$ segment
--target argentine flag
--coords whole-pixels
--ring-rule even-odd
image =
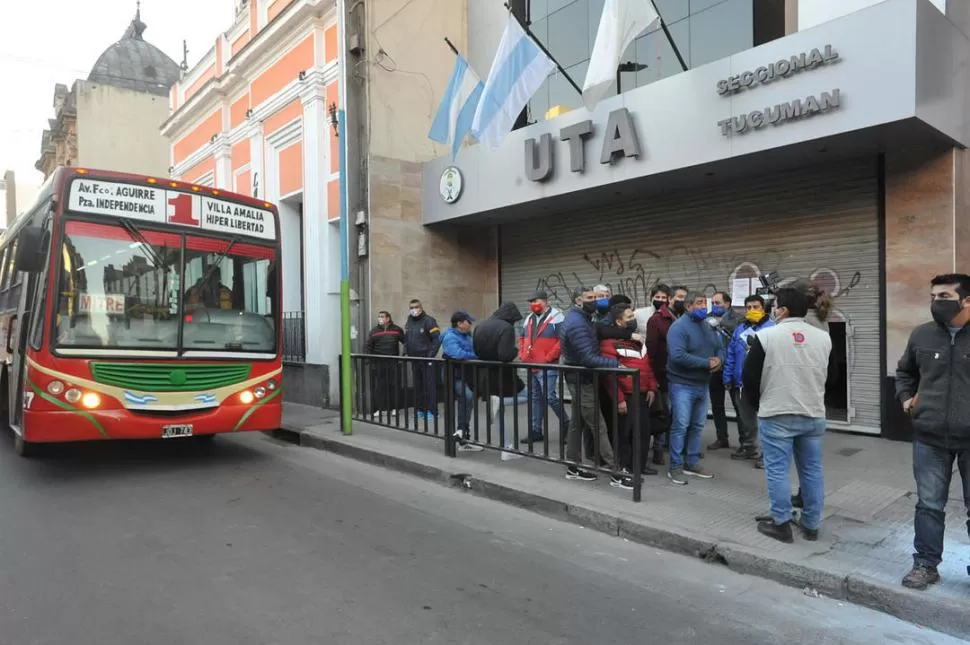
[[[452,159],[454,160],[466,136],[470,131],[475,113],[483,88],[483,84],[463,57],[457,56],[454,70],[428,135],[430,139],[443,144],[452,143]]]
[[[508,22],[483,90],[472,125],[472,135],[491,149],[497,149],[523,109],[552,71],[556,68],[556,64],[544,53],[510,13]]]

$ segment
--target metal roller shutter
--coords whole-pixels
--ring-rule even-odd
[[[878,434],[880,426],[879,313],[879,253],[876,162],[872,160],[763,176],[697,190],[689,194],[659,195],[594,211],[563,213],[501,226],[501,297],[527,307],[526,298],[537,289],[546,290],[557,307],[569,307],[571,289],[577,285],[608,284],[614,292],[627,294],[637,306],[647,306],[650,287],[659,282],[702,289],[710,295],[717,289],[731,292],[732,280],[776,271],[781,279],[808,277],[834,295],[836,310],[830,318],[834,340],[844,328],[847,336],[842,359],[846,364],[848,400],[829,413],[834,422],[847,421],[852,430]],[[837,342],[834,355],[842,354]]]

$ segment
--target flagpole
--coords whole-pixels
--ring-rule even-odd
[[[538,39],[534,35],[531,30],[519,17],[511,8],[507,1],[504,5],[515,20],[529,37],[539,48],[556,66],[558,70],[574,89],[582,96],[582,90],[566,71],[558,61]]]
[[[679,62],[683,71],[687,71],[688,67],[668,28],[666,23],[659,11],[654,0],[650,0],[653,7],[660,21],[661,27]]]

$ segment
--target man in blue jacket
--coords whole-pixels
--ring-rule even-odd
[[[460,451],[483,451],[483,447],[469,442],[471,437],[470,428],[470,417],[474,404],[474,395],[471,385],[473,381],[469,367],[455,366],[454,373],[454,389],[457,400],[457,420],[454,435]],[[476,360],[477,356],[473,348],[471,330],[476,319],[466,312],[460,310],[453,313],[450,328],[446,330],[442,336],[442,353],[444,358],[456,361]]]
[[[735,330],[727,350],[722,379],[724,388],[728,390],[733,404],[739,415],[737,420],[740,446],[730,457],[736,460],[756,460],[758,455],[755,443],[758,427],[758,421],[756,412],[741,395],[742,373],[745,359],[750,348],[750,343],[757,332],[774,326],[766,311],[764,298],[759,295],[750,295],[745,300],[745,320]]]
[[[686,314],[673,323],[667,335],[668,357],[667,373],[671,403],[672,421],[670,437],[670,462],[667,479],[678,485],[687,485],[686,475],[704,479],[712,479],[713,475],[704,469],[700,464],[703,431],[709,405],[709,388],[711,375],[722,370],[726,349],[717,331],[708,323],[707,298],[703,293],[691,292],[685,301]],[[685,442],[687,454],[684,462]]]
[[[574,305],[568,310],[560,327],[561,355],[565,365],[594,368],[617,368],[621,365],[616,359],[605,357],[601,355],[592,317],[596,313],[597,305],[593,290],[580,287],[573,290]],[[614,457],[607,431],[607,426],[596,403],[592,373],[568,370],[564,374],[574,405],[578,403],[582,420],[597,434],[600,457],[607,466],[614,465]],[[597,478],[595,474],[582,468],[582,425],[575,417],[567,432],[566,457],[568,464],[565,478],[573,480],[593,481]],[[618,474],[612,477],[610,486],[632,490],[632,477]]]

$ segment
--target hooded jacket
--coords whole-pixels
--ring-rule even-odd
[[[912,423],[916,439],[928,445],[954,451],[970,450],[970,387],[970,326],[962,327],[952,338],[949,330],[935,322],[929,322],[913,330],[896,371],[897,398],[902,402],[917,396],[912,412]]]
[[[473,344],[474,351],[480,360],[488,361],[511,362],[517,357],[516,338],[514,324],[522,319],[522,315],[517,305],[511,302],[505,302],[488,319],[480,323],[474,331]]]
[[[640,392],[657,391],[658,387],[651,368],[646,347],[637,341],[629,340],[606,339],[601,341],[600,348],[602,354],[607,357],[618,360],[621,366],[640,371]],[[633,376],[619,376],[617,380],[618,386],[616,391],[618,403],[625,401],[633,392]],[[612,397],[613,391],[611,380],[607,378],[607,395]]]

